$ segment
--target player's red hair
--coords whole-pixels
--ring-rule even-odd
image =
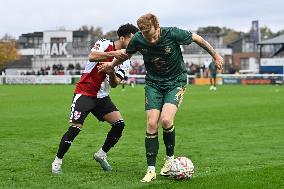
[[[150,13],[143,15],[137,20],[137,23],[138,27],[141,31],[144,30],[150,30],[151,26],[152,27],[153,25],[156,30],[159,26],[159,22],[158,19],[154,14]]]

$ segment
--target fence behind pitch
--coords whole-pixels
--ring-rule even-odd
[[[41,76],[33,75],[20,76],[14,75],[10,75],[6,76],[0,76],[0,84],[72,84],[77,83],[81,75],[39,75]],[[220,74],[216,76],[220,79],[218,79],[218,84],[241,84],[245,85],[254,84],[284,84],[284,74]],[[145,84],[145,75],[129,75],[128,82],[132,82],[138,84]],[[187,80],[187,84],[196,84],[198,80],[203,80],[208,81],[203,84],[208,83],[209,78],[198,78],[193,75],[188,75]]]

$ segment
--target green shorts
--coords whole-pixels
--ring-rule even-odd
[[[168,103],[173,104],[179,107],[182,101],[186,88],[186,82],[172,82],[172,84],[168,85],[162,84],[164,85],[160,85],[153,83],[146,82],[145,91],[145,110],[155,109],[160,110],[162,110],[163,104]]]
[[[211,73],[210,76],[212,78],[216,78],[217,73]]]

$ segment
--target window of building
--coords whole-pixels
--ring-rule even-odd
[[[248,70],[249,68],[249,58],[241,58],[240,61],[240,69],[243,70]]]
[[[64,36],[64,38],[51,38],[51,43],[63,43],[67,42],[67,40]]]
[[[242,49],[243,47],[243,52],[254,52],[258,49],[256,49],[256,45],[254,43],[250,42],[246,42],[242,44],[244,45],[243,46]]]

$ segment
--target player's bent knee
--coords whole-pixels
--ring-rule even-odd
[[[158,123],[154,122],[149,121],[147,124],[147,129],[150,130],[157,130],[158,125],[156,124]]]
[[[147,127],[147,133],[152,134],[156,133],[158,129],[156,127],[152,128],[154,127]]]
[[[168,128],[172,126],[173,124],[173,120],[172,120],[168,118],[163,118],[161,121],[163,128],[167,129]]]
[[[152,134],[156,133],[158,129],[158,125],[156,123],[154,124],[149,124],[148,122],[147,127],[147,133]]]

